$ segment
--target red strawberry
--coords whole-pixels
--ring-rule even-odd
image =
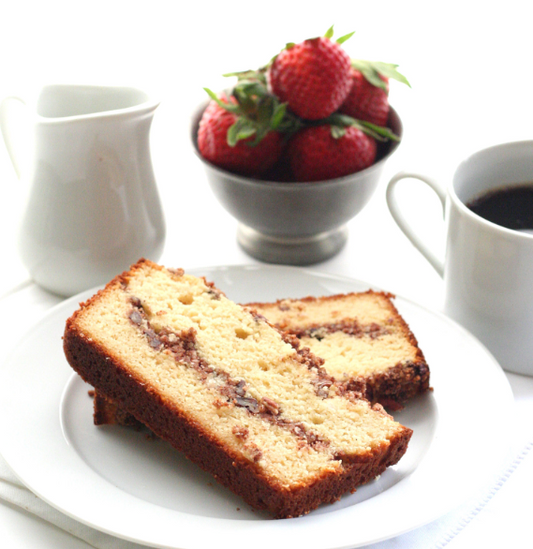
[[[289,145],[289,155],[292,169],[297,181],[315,181],[331,179],[357,172],[373,164],[375,160],[377,149],[376,141],[357,127],[351,126],[345,128],[342,136],[333,138],[331,125],[321,125],[305,128],[293,136]]]
[[[339,109],[342,113],[346,114],[356,119],[370,122],[379,126],[386,126],[389,112],[388,88],[388,78],[379,75],[384,84],[384,88],[375,86],[368,81],[360,71],[352,68],[352,85],[349,95]]]
[[[388,97],[389,87],[389,78],[393,79],[410,86],[408,81],[397,69],[397,65],[388,63],[353,59],[352,64],[352,71],[351,75],[352,83],[350,93],[339,111],[356,119],[368,122],[380,126],[386,126],[390,109]]]
[[[281,155],[282,147],[282,135],[275,131],[269,131],[256,145],[250,145],[255,139],[253,135],[245,139],[239,139],[233,147],[228,144],[228,129],[237,122],[238,116],[222,107],[215,101],[211,101],[205,110],[201,119],[198,132],[198,147],[201,155],[207,160],[220,167],[235,173],[250,176],[259,176],[273,166]],[[224,97],[221,101],[227,103]]]
[[[340,45],[345,37],[336,42],[329,40],[333,30],[331,28],[325,36],[306,40],[298,45],[290,44],[282,52],[278,54],[269,67],[269,80],[272,91],[282,102],[287,102],[289,109],[302,118],[310,120],[316,120],[327,117],[337,110],[348,95],[351,85],[350,58]]]

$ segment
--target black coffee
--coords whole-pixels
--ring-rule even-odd
[[[533,229],[533,182],[493,190],[486,193],[471,202],[467,203],[467,207],[480,216],[487,220],[507,228],[516,230],[527,229]]]

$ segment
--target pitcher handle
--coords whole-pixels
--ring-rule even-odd
[[[16,101],[26,105],[23,99],[16,96],[9,96],[0,101],[0,128],[5,144],[8,153],[17,176],[20,180],[21,174],[21,169],[18,157],[15,151],[16,147],[14,146],[13,133],[10,127],[8,110],[10,109],[10,104],[14,101]]]
[[[436,256],[436,255],[419,236],[413,229],[401,211],[395,196],[395,187],[401,180],[409,178],[420,180],[431,188],[437,195],[441,203],[444,216],[446,197],[446,193],[438,183],[429,177],[417,173],[401,172],[392,177],[388,184],[386,192],[386,201],[391,214],[398,226],[411,242],[422,254],[434,268],[442,278],[444,274],[444,261]]]

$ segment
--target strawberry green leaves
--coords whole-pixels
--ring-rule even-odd
[[[387,63],[354,59],[352,59],[352,65],[355,69],[360,71],[371,84],[382,89],[386,90],[386,84],[380,76],[396,80],[411,87],[406,77],[396,70],[398,65]]]
[[[224,101],[208,88],[203,88],[208,94],[219,106],[236,115],[237,121],[228,129],[228,144],[234,147],[238,141],[255,136],[255,138],[246,144],[254,147],[271,131],[277,131],[281,133],[292,133],[298,130],[302,125],[300,120],[294,115],[287,111],[287,104],[282,102],[273,94],[269,91],[266,76],[266,66],[256,70],[249,70],[224,74],[228,77],[237,77],[237,82],[231,92],[231,101]]]
[[[355,34],[355,31],[352,32],[347,34],[340,37],[336,40],[337,44],[341,45]]]
[[[334,31],[334,26],[332,25],[326,32],[324,35],[324,37],[330,39],[333,37]]]
[[[399,137],[394,134],[389,128],[376,125],[369,122],[355,119],[347,115],[339,113],[335,113],[323,121],[324,124],[329,124],[331,128],[331,133],[333,137],[337,139],[342,137],[345,133],[347,127],[354,127],[362,131],[366,134],[378,141],[385,141],[390,140],[399,141]]]
[[[340,37],[336,40],[337,44],[341,45],[355,34],[355,31],[352,32],[347,34]],[[326,32],[323,36],[324,36],[324,38],[332,39],[334,34],[334,26],[332,25]],[[297,44],[294,42],[287,42],[284,49],[289,49],[295,46]]]
[[[255,71],[247,71],[243,73],[234,73],[239,79],[232,92],[230,101],[225,101],[209,89],[204,88],[208,94],[219,106],[236,115],[236,122],[228,129],[227,138],[228,144],[233,147],[240,141],[255,136],[248,144],[255,147],[270,131],[282,131],[287,124],[286,119],[286,105],[279,102],[277,98],[268,92],[266,85],[259,79],[255,79]]]
[[[355,31],[352,32],[347,34],[340,37],[336,40],[337,44],[341,45],[345,42],[355,34]],[[334,26],[332,25],[326,32],[324,35],[325,38],[332,39],[334,34]]]

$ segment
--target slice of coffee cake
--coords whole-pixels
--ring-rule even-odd
[[[169,270],[142,259],[82,305],[67,322],[64,337],[64,350],[70,365],[103,396],[113,401],[179,450],[254,507],[267,510],[278,518],[296,516],[307,513],[322,503],[335,501],[361,484],[370,481],[400,459],[406,450],[412,431],[396,422],[378,406],[373,407],[336,382],[321,366],[322,361],[305,348],[299,348],[297,338],[283,335],[259,315],[230,301],[212,284],[177,270]]]
[[[324,369],[338,381],[343,383],[350,389],[359,391],[372,402],[378,402],[393,411],[401,408],[407,400],[429,389],[429,369],[415,337],[393,303],[391,293],[369,291],[365,292],[299,299],[283,299],[273,303],[252,303],[248,305],[266,318],[275,326],[298,337],[302,346],[308,347],[316,355],[324,359]]]

